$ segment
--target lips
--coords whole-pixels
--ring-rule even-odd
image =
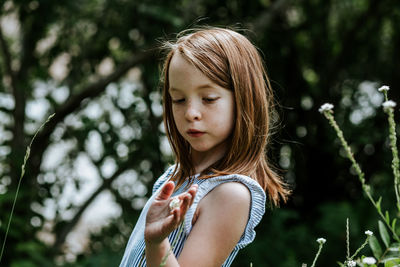
[[[200,131],[195,129],[189,129],[187,132],[188,135],[192,137],[198,137],[202,136],[205,132]]]

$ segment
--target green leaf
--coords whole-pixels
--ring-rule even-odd
[[[400,243],[393,243],[391,244],[390,245],[388,249],[391,252],[397,252],[397,253],[399,256],[400,259]]]
[[[385,213],[385,219],[388,225],[389,224],[390,224],[389,212],[387,210]]]
[[[379,197],[379,198],[375,205],[379,213],[381,212],[381,205],[382,197]]]
[[[384,267],[394,267],[399,265],[400,263],[400,259],[387,259],[389,260],[385,261],[385,263]]]
[[[390,241],[390,237],[387,231],[386,227],[382,221],[380,221],[378,222],[380,235],[387,249],[388,246],[389,248]]]
[[[369,244],[372,251],[376,259],[380,259],[383,253],[382,254],[382,249],[379,243],[379,242],[375,236],[371,236],[369,239]]]
[[[393,220],[391,225],[394,232],[396,232],[396,226],[397,218],[393,219]]]
[[[367,266],[370,267],[377,267],[377,265],[376,264],[372,264]],[[367,257],[363,255],[361,257],[361,262],[363,262],[363,260]],[[358,264],[358,266],[363,266],[363,267],[368,265],[365,264],[362,265]]]

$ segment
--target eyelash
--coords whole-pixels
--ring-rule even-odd
[[[203,102],[204,101],[208,103],[212,103],[215,102],[218,98],[203,98]]]
[[[210,104],[215,102],[215,101],[219,99],[218,97],[216,98],[204,98],[201,100],[205,101],[205,102]],[[180,104],[184,102],[186,100],[183,98],[181,99],[172,100],[173,103],[176,104]]]
[[[171,101],[175,104],[178,104],[183,103],[184,99],[178,99],[177,100],[173,100]]]

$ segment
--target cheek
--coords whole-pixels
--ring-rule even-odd
[[[179,132],[180,130],[180,128],[182,124],[182,115],[179,109],[175,108],[173,108],[172,111],[173,117],[175,124],[178,129]]]
[[[213,127],[218,130],[221,134],[228,137],[233,130],[235,122],[235,117],[234,108],[230,105],[223,105],[210,116],[213,120]],[[220,114],[218,115],[216,117],[216,114]]]

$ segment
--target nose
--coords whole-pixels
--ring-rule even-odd
[[[189,121],[193,121],[200,120],[201,118],[201,113],[198,107],[197,108],[193,102],[190,103],[189,102],[185,111],[185,118]]]

